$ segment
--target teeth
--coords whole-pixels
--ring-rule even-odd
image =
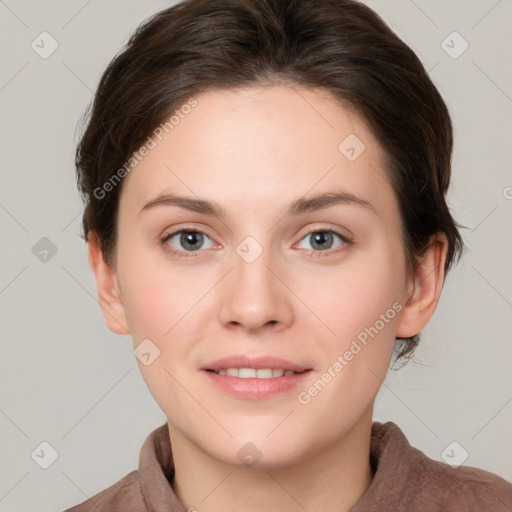
[[[291,370],[277,369],[270,369],[236,368],[229,368],[225,369],[214,370],[216,374],[231,376],[241,378],[257,378],[262,379],[275,378],[292,375],[297,373]]]
[[[241,378],[256,378],[257,372],[255,369],[247,368],[240,368],[238,371],[238,377]],[[237,371],[236,368],[235,371]]]

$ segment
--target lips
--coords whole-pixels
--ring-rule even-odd
[[[215,389],[234,398],[246,400],[261,400],[293,390],[304,383],[312,370],[311,368],[279,358],[267,356],[252,357],[240,355],[221,359],[208,364],[201,368],[202,372]]]

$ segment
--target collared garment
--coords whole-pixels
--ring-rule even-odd
[[[400,428],[394,422],[373,422],[371,433],[370,462],[374,475],[371,485],[356,504],[351,508],[351,512],[512,512],[512,484],[497,475],[478,468],[463,466],[453,468],[449,465],[429,458],[419,450],[411,446]],[[167,424],[163,424],[149,435],[141,448],[139,460],[139,469],[130,473],[118,482],[79,505],[72,507],[64,512],[187,512],[172,489],[171,484],[174,474],[173,460]],[[447,457],[458,455],[448,450]]]

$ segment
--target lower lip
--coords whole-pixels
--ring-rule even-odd
[[[242,378],[224,375],[220,375],[212,371],[202,370],[206,375],[219,389],[235,398],[250,400],[256,400],[268,398],[300,386],[310,376],[311,370],[307,370],[301,373],[279,377],[265,379],[251,378]]]

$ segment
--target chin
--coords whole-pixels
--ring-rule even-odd
[[[232,438],[226,443],[215,443],[215,446],[209,445],[206,450],[212,457],[227,465],[240,468],[269,469],[284,468],[299,462],[306,456],[304,441],[291,434],[284,437],[289,441],[283,444],[283,436],[275,439],[267,438],[260,432],[252,434],[247,432],[244,436]]]

